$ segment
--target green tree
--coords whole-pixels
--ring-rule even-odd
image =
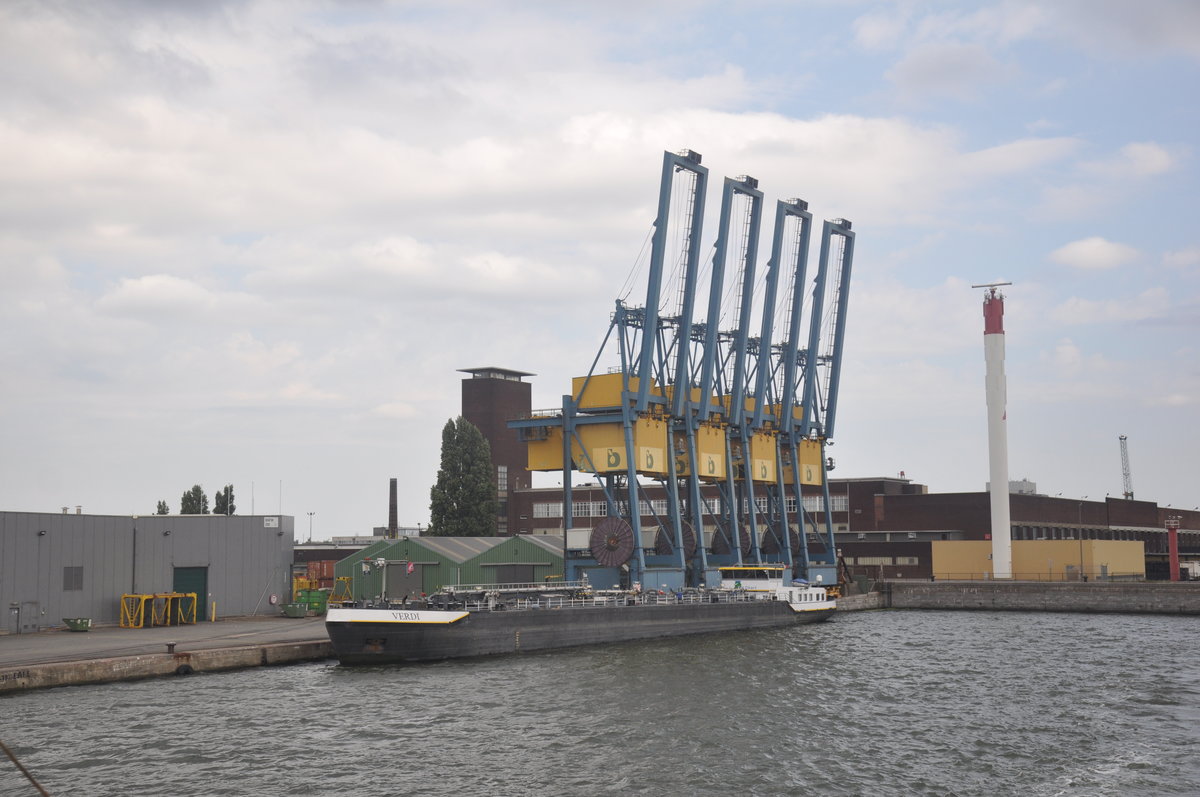
[[[236,506],[234,502],[234,494],[232,485],[226,485],[214,495],[213,506],[213,514],[218,515],[233,515],[236,511]]]
[[[163,500],[159,500],[157,504],[156,514],[161,515],[166,515],[170,513],[169,508],[167,502]]]
[[[495,534],[497,521],[496,488],[488,443],[477,427],[460,416],[447,422],[442,433],[441,463],[435,485],[431,488],[430,527],[425,533],[431,536],[489,536]]]
[[[182,494],[180,514],[209,514],[209,504],[207,495],[204,492],[200,485],[195,485],[190,489]]]

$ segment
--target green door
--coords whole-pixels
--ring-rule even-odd
[[[197,593],[196,621],[203,621],[207,619],[207,567],[175,567],[173,577],[173,591],[179,593]]]

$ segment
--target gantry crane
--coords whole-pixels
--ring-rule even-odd
[[[530,470],[562,470],[566,578],[575,579],[586,573],[597,584],[640,582],[657,587],[716,586],[721,564],[785,562],[797,576],[836,579],[825,443],[833,433],[853,245],[849,221],[824,222],[818,275],[808,283],[806,269],[812,218],[802,200],[779,201],[761,305],[755,305],[756,264],[763,195],[753,177],[725,178],[704,319],[695,319],[701,297],[700,246],[708,173],[696,152],[665,153],[649,265],[645,305],[637,307],[618,300],[604,341],[587,375],[576,378],[560,409],[509,422],[528,444]],[[603,490],[605,517],[588,532],[575,532],[571,477],[574,469],[594,474]],[[678,301],[672,307],[663,301],[665,268],[671,255],[677,260]],[[778,345],[773,342],[781,281],[788,289],[786,332]],[[821,485],[821,513],[806,512],[801,487]],[[812,288],[806,347],[802,347],[805,291]],[[828,536],[809,550],[820,514]],[[646,484],[660,484],[663,500],[648,501]],[[729,261],[737,268],[727,296],[724,277]],[[732,325],[723,328],[722,304],[732,305]],[[761,316],[759,336],[749,334],[756,306]],[[600,366],[606,350],[616,366]]]
[[[1133,500],[1134,494],[1132,485],[1131,472],[1128,455],[1127,438],[1126,434],[1119,436],[1123,482],[1123,495],[1126,500]]]

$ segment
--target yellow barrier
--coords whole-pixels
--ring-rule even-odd
[[[198,593],[173,593],[137,594],[125,594],[121,595],[120,620],[120,628],[146,628],[147,606],[149,609],[149,626],[196,624]]]

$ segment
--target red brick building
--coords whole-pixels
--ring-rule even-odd
[[[526,444],[520,441],[515,431],[507,427],[507,420],[529,416],[531,409],[531,385],[522,379],[531,373],[495,367],[458,369],[472,376],[462,381],[461,412],[463,417],[478,428],[489,442],[498,502],[496,532],[501,536],[511,534],[510,530],[518,528],[511,497],[515,491],[528,489],[531,484],[530,473],[526,470],[527,462]]]

